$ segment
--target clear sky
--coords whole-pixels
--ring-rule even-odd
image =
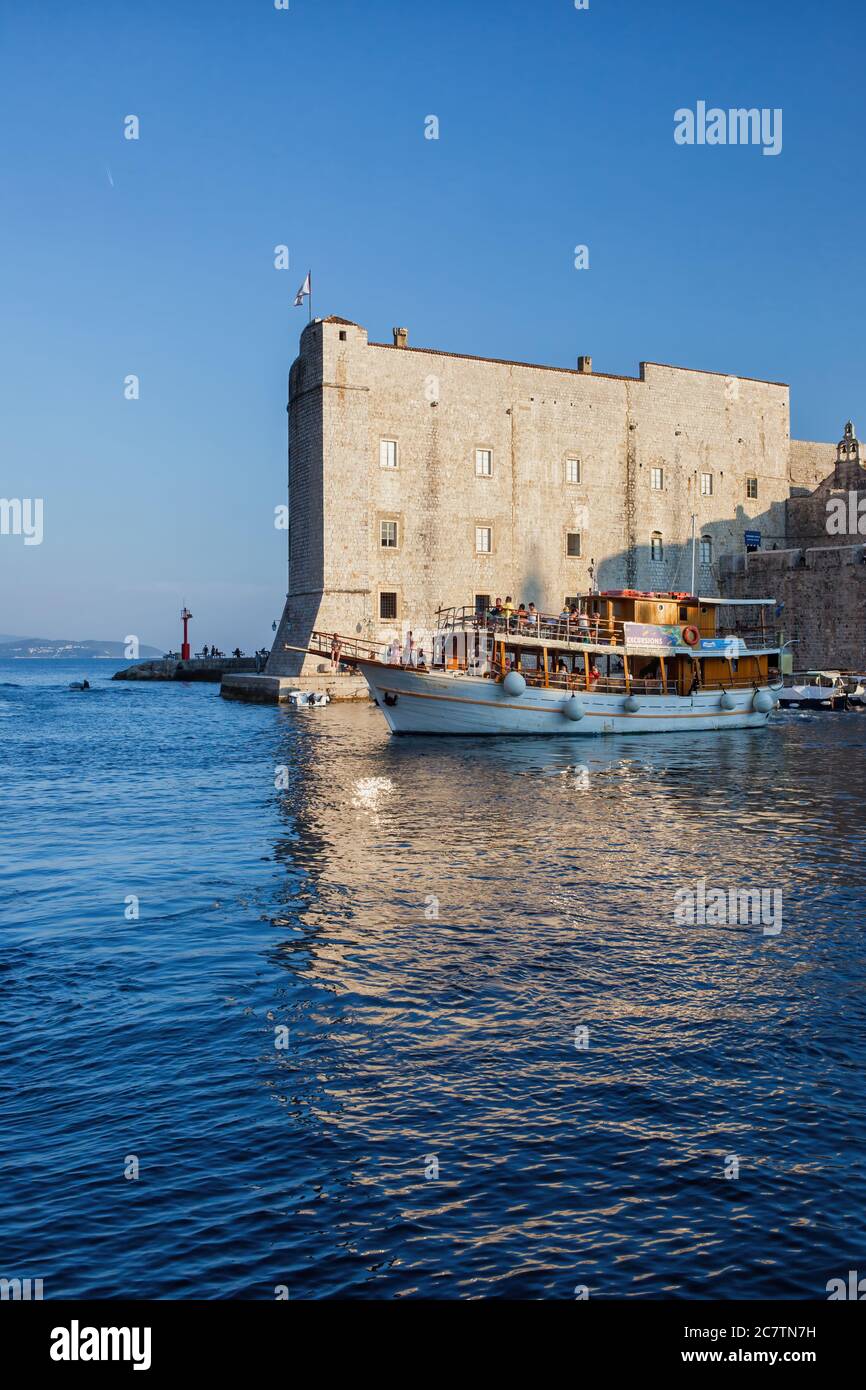
[[[192,607],[194,642],[251,648],[269,641],[286,589],[286,535],[272,524],[286,487],[286,377],[307,312],[291,304],[308,266],[313,270],[314,312],[354,318],[382,341],[396,324],[409,326],[411,344],[569,366],[589,352],[597,370],[634,374],[641,358],[785,381],[792,386],[792,434],[835,441],[846,418],[863,419],[864,55],[866,8],[857,0],[594,0],[582,11],[570,0],[291,0],[286,11],[265,0],[85,0],[81,5],[0,0],[0,176],[3,200],[0,254],[4,330],[0,344],[1,496],[45,499],[42,545],[0,534],[0,633],[178,643],[181,601]],[[673,112],[697,105],[783,109],[783,152],[770,157],[754,146],[676,145]],[[274,246],[289,246],[290,269],[274,269]],[[139,116],[140,139],[124,139],[124,117]],[[124,378],[140,377],[140,399],[124,399]],[[589,269],[574,269],[575,245],[589,246]],[[425,139],[425,117],[438,116],[439,140]]]

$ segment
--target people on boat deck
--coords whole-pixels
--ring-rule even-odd
[[[489,611],[489,616],[496,618],[502,617],[504,614],[501,598],[497,596],[494,605]]]
[[[511,624],[512,615],[514,611],[514,606],[512,596],[507,595],[503,607],[503,612],[506,622],[506,626],[510,628]]]
[[[535,604],[531,601],[528,606],[526,617],[528,622],[534,625],[537,625],[539,616]]]
[[[517,621],[519,626],[525,624],[527,620],[527,611],[524,603],[521,601],[517,609],[516,615]]]
[[[594,685],[600,678],[600,673],[594,662],[590,666],[589,677],[590,685]]]
[[[581,641],[589,641],[590,631],[590,625],[588,617],[585,612],[581,612],[578,616],[578,627],[579,637]]]

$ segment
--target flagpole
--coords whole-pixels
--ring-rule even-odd
[[[308,273],[308,277],[310,288],[308,299],[309,300],[308,311],[309,309],[308,323],[311,323],[312,317],[312,288],[311,269]]]

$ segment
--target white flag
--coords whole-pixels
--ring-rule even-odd
[[[305,297],[311,294],[311,273],[308,271],[304,281],[297,293],[294,302],[294,306],[301,306]]]

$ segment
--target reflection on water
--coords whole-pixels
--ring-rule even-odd
[[[287,711],[229,705],[195,687],[101,688],[87,707],[33,681],[0,697],[14,702],[13,742],[4,751],[12,868],[1,898],[7,927],[0,987],[15,1046],[3,1186],[10,1200],[12,1260],[46,1281],[46,1294],[271,1297],[281,1283],[295,1296],[571,1297],[580,1283],[594,1296],[824,1297],[825,1281],[863,1262],[864,1043],[862,982],[864,879],[860,846],[866,716],[783,715],[767,730],[667,738],[488,740],[392,739],[372,707]],[[783,931],[772,937],[750,922],[682,927],[674,919],[674,892],[702,877],[712,886],[782,890]],[[120,1177],[124,1154],[140,1154],[141,1182]],[[140,921],[123,921],[125,894],[141,896]]]

